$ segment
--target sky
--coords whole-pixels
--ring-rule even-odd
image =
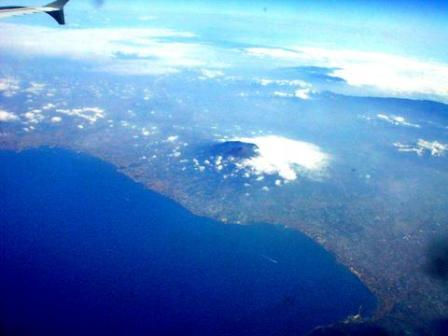
[[[118,0],[88,1],[71,0],[66,9],[67,27],[59,27],[46,15],[18,17],[0,21],[0,51],[5,52],[93,61],[97,69],[118,73],[156,75],[176,72],[185,69],[225,72],[237,68],[239,72],[255,70],[260,71],[276,67],[317,66],[334,69],[332,75],[341,78],[354,88],[363,88],[365,94],[372,94],[373,87],[393,96],[429,98],[448,102],[448,1],[334,1],[328,0],[250,1],[246,0],[234,1],[177,0],[169,1],[136,0],[131,2]],[[1,5],[42,5],[41,1],[12,1],[0,0]]]
[[[87,1],[71,0],[67,8],[67,16],[72,25],[81,23],[79,11],[87,11],[98,20],[97,25],[126,26],[142,24],[135,17],[160,18],[158,23],[167,28],[190,30],[210,39],[227,39],[237,42],[247,42],[283,46],[295,43],[305,43],[309,46],[319,47],[346,48],[364,51],[386,52],[406,56],[411,55],[429,60],[447,61],[448,49],[447,39],[448,35],[448,1],[386,0],[357,1],[351,0],[286,0],[282,1],[266,0],[234,0],[228,1],[206,0],[173,0],[169,1],[153,0],[136,0],[132,1],[114,0],[97,0]],[[0,0],[1,5],[41,5],[47,1],[40,0]],[[34,22],[29,18],[20,18],[10,22]],[[230,25],[228,15],[234,17]],[[41,23],[47,21],[34,19]]]

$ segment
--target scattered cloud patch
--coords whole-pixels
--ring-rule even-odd
[[[52,103],[47,103],[49,104],[46,104],[43,106],[42,107],[43,110],[50,110],[55,108],[56,106],[56,105]]]
[[[98,107],[83,107],[85,108],[65,109],[57,109],[56,112],[70,116],[74,116],[77,117],[84,119],[88,121],[92,124],[96,122],[99,119],[103,119],[105,116],[105,111],[102,109]]]
[[[0,122],[10,122],[17,121],[19,118],[14,114],[10,112],[8,112],[4,110],[0,110]]]
[[[35,82],[30,82],[29,85],[29,87],[24,90],[24,92],[36,95],[40,94],[45,88],[47,84]]]
[[[297,89],[294,94],[295,97],[303,100],[307,100],[310,99],[310,95],[312,91],[308,88],[303,88],[305,89]]]
[[[224,76],[224,72],[220,70],[202,69],[200,72],[201,74],[199,78],[200,79],[204,80],[209,79],[215,79]]]
[[[56,117],[52,117],[51,120],[52,123],[60,123],[62,120],[62,118],[58,116],[54,116]]]
[[[393,144],[400,152],[413,152],[420,156],[424,155],[427,151],[431,156],[438,157],[443,156],[448,149],[448,144],[444,144],[437,141],[430,141],[419,139],[416,144],[412,145],[402,144],[397,142]]]
[[[151,131],[145,128],[142,128],[141,132],[142,136],[145,136],[146,137],[152,134]]]
[[[194,169],[202,173],[203,172],[205,171],[206,167],[200,164],[199,160],[195,158],[193,158],[193,161],[192,159]]]
[[[26,123],[31,124],[38,124],[45,118],[42,114],[42,110],[38,109],[34,109],[32,110],[27,112],[23,114],[23,117],[27,120]]]
[[[259,47],[261,48],[247,48],[246,51],[249,55],[260,57],[268,57],[278,59],[294,59],[298,57],[298,53],[297,52],[293,50],[289,50],[278,48],[265,48]]]
[[[309,83],[305,81],[301,80],[288,80],[268,79],[260,79],[256,81],[261,85],[264,86],[274,85],[281,86],[291,86],[296,87],[309,88],[313,86]]]
[[[309,83],[302,80],[284,80],[262,79],[256,80],[260,85],[264,86],[268,86],[273,85],[282,87],[286,86],[295,88],[296,89],[292,92],[276,91],[272,94],[277,97],[292,98],[298,98],[304,100],[308,100],[313,92],[312,88],[312,84]]]
[[[274,96],[284,98],[297,98],[303,100],[307,100],[311,98],[311,94],[314,92],[310,89],[306,88],[304,89],[298,89],[293,92],[294,93],[290,93],[279,91],[275,91],[273,94]]]
[[[377,114],[377,118],[381,120],[385,121],[391,124],[399,126],[406,126],[411,127],[418,128],[422,127],[420,125],[411,123],[407,121],[404,117],[400,116],[393,115]]]
[[[277,97],[288,98],[293,96],[292,94],[280,91],[276,91],[272,94]]]
[[[6,97],[11,97],[15,95],[19,92],[20,88],[19,81],[15,79],[11,78],[0,78],[0,93],[1,93]]]

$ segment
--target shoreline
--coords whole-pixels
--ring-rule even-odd
[[[370,316],[363,317],[361,322],[370,322],[377,323],[393,330],[407,330],[415,334],[420,326],[427,327],[430,321],[443,315],[444,307],[437,299],[441,289],[428,287],[427,283],[422,284],[422,290],[431,290],[432,295],[423,296],[419,295],[415,299],[408,296],[410,291],[401,291],[394,285],[393,278],[389,283],[384,282],[384,274],[375,274],[365,267],[370,265],[368,260],[359,259],[350,248],[356,245],[345,248],[338,242],[330,241],[318,229],[313,227],[313,223],[302,221],[293,222],[280,217],[278,221],[272,217],[260,219],[256,217],[254,221],[240,222],[229,220],[224,221],[218,209],[213,213],[209,213],[205,209],[192,202],[191,198],[187,199],[182,191],[174,190],[172,186],[159,179],[148,181],[138,174],[133,175],[127,166],[93,150],[83,149],[76,146],[68,146],[60,144],[40,144],[28,145],[2,146],[0,150],[8,150],[16,152],[43,148],[67,150],[81,155],[85,155],[102,161],[113,166],[117,172],[129,178],[146,189],[167,197],[195,215],[212,219],[224,224],[229,223],[240,225],[249,225],[259,223],[264,223],[275,226],[280,225],[304,235],[332,255],[337,262],[360,281],[376,299],[375,309]],[[369,250],[365,254],[369,256]],[[387,271],[388,263],[386,269],[383,273]]]
[[[340,265],[347,271],[358,279],[369,291],[375,299],[375,307],[373,311],[368,314],[367,320],[371,320],[376,316],[379,307],[378,303],[379,301],[378,297],[367,284],[363,279],[362,275],[353,268],[348,266],[325,244],[306,232],[294,227],[279,223],[267,222],[250,222],[240,223],[229,221],[224,221],[218,216],[214,216],[198,209],[189,207],[187,202],[181,197],[176,196],[176,193],[170,193],[168,188],[164,188],[165,184],[161,183],[146,183],[139,180],[139,178],[128,173],[118,165],[103,157],[87,152],[65,146],[45,146],[38,146],[19,148],[0,148],[1,151],[9,151],[17,153],[33,150],[47,149],[54,150],[64,150],[76,154],[99,160],[112,166],[120,174],[127,177],[135,183],[140,185],[147,190],[158,194],[174,202],[195,216],[201,217],[213,220],[223,225],[228,225],[249,226],[253,225],[264,224],[276,227],[282,227],[291,232],[298,233],[305,236],[315,244],[322,248],[334,258],[336,263]],[[362,320],[365,321],[367,319],[362,314]],[[347,318],[352,317],[349,314]]]

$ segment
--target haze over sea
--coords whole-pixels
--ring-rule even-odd
[[[352,273],[335,261],[334,257],[299,232],[264,224],[245,226],[218,223],[212,220],[195,216],[171,200],[147,190],[116,171],[113,166],[91,157],[62,150],[49,148],[20,152],[0,152],[0,266],[2,273],[0,280],[0,331],[8,334],[59,335],[267,335],[302,334],[317,326],[344,319],[351,314],[372,313],[376,300]]]

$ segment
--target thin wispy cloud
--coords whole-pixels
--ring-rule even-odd
[[[394,144],[394,148],[395,147],[401,152],[413,152],[420,156],[425,155],[423,154],[428,153],[432,156],[437,157],[444,156],[448,149],[448,144],[444,144],[438,141],[431,141],[420,139],[414,144],[403,144],[398,142]]]
[[[409,127],[420,128],[421,126],[417,124],[409,122],[407,119],[401,116],[394,115],[378,114],[377,113],[377,118],[391,124],[398,126],[405,126]]]

